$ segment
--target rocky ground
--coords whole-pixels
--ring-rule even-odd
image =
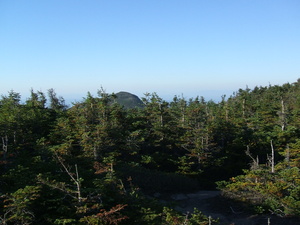
[[[200,191],[195,193],[181,194],[183,193],[177,194],[163,195],[157,196],[163,201],[170,202],[174,202],[176,209],[184,213],[189,213],[193,212],[194,208],[198,209],[206,215],[211,217],[215,219],[219,217],[220,225],[300,225],[300,221],[299,218],[282,218],[275,215],[258,215],[252,214],[241,205],[235,202],[229,200],[221,196],[221,192],[217,191]]]

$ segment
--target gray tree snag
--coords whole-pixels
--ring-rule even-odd
[[[268,166],[272,167],[271,168],[271,173],[274,173],[275,171],[275,160],[274,151],[273,142],[271,139],[271,156],[267,155]]]
[[[8,139],[7,135],[4,137],[2,137],[2,143],[3,155],[3,159],[5,162],[7,154],[8,150]]]
[[[284,101],[282,98],[281,103],[281,130],[284,131],[286,127],[286,117],[285,110]]]
[[[245,118],[245,104],[246,100],[244,99],[243,98],[242,105],[242,113],[244,120]]]
[[[77,189],[76,194],[77,192],[77,198],[79,203],[81,203],[82,199],[81,194],[81,182],[79,176],[77,165],[76,163],[75,166],[75,172],[76,178],[73,173],[70,172],[70,171],[59,156],[56,153],[56,156],[58,160],[64,169],[65,171],[73,181],[75,184]]]
[[[252,159],[251,168],[253,170],[257,170],[259,167],[259,160],[257,155],[256,159],[251,155],[249,145],[247,145],[247,150],[245,151],[246,155],[250,157]]]
[[[271,141],[271,152],[272,150],[271,155],[271,172],[274,173],[275,172],[274,165],[275,167],[274,158],[274,149],[272,139]]]
[[[285,160],[287,163],[287,167],[290,168],[290,150],[289,145],[287,145],[286,154]]]

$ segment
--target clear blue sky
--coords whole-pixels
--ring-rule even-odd
[[[51,88],[66,99],[82,99],[89,90],[94,95],[101,86],[108,92],[128,91],[141,97],[146,92],[155,92],[166,100],[181,94],[187,98],[199,96],[204,96],[206,100],[213,99],[218,100],[222,94],[229,95],[240,88],[273,85],[295,82],[300,76],[300,0],[120,0],[0,0],[0,94],[5,94],[12,89],[24,96],[29,94],[31,88],[45,92]]]

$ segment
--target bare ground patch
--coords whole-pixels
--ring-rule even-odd
[[[237,202],[232,201],[223,197],[220,191],[197,191],[199,192],[191,193],[165,194],[159,197],[163,201],[170,202],[174,202],[174,208],[180,211],[185,214],[194,212],[194,207],[198,209],[206,215],[215,218],[219,218],[220,225],[300,225],[300,221],[299,218],[282,218],[275,215],[269,214],[262,215],[252,214],[246,207],[241,204]]]

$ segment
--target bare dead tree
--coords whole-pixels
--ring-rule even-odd
[[[77,198],[79,203],[81,203],[82,199],[81,194],[81,182],[79,176],[77,164],[75,164],[75,175],[72,173],[70,171],[62,160],[61,157],[58,156],[57,153],[55,154],[57,159],[60,163],[64,169],[65,171],[71,179],[75,184],[77,189],[76,194],[77,192]]]
[[[189,218],[189,213],[188,211],[185,215],[185,219],[183,223],[183,225],[187,225],[188,223],[188,219],[189,221],[188,216]]]
[[[248,144],[247,146],[247,150],[245,151],[246,155],[250,157],[252,159],[251,168],[253,170],[257,170],[259,167],[259,160],[257,155],[256,159],[254,158],[250,152],[250,149]]]
[[[280,130],[284,131],[286,127],[286,115],[285,110],[284,101],[282,98],[281,103],[281,114],[280,112],[281,118],[281,127],[282,129]]]
[[[267,166],[271,167],[271,173],[274,173],[275,171],[275,164],[274,160],[275,162],[274,155],[274,149],[272,139],[271,142],[271,155],[270,157],[267,153]]]
[[[245,117],[245,104],[246,100],[244,99],[243,98],[242,105],[242,113],[244,119]]]
[[[228,102],[226,102],[225,105],[225,120],[228,121],[229,119],[229,115]]]
[[[290,152],[289,145],[287,145],[286,154],[286,155],[285,159],[287,163],[287,167],[290,168]]]
[[[272,139],[271,141],[271,152],[272,150],[271,155],[271,172],[274,173],[275,172],[274,165],[275,165],[274,160],[274,149]]]
[[[2,137],[2,143],[3,155],[3,159],[5,162],[7,154],[8,150],[8,139],[7,135],[4,137]]]
[[[208,218],[209,222],[208,220],[209,224],[210,225],[211,225],[211,221],[212,217],[210,215]]]

